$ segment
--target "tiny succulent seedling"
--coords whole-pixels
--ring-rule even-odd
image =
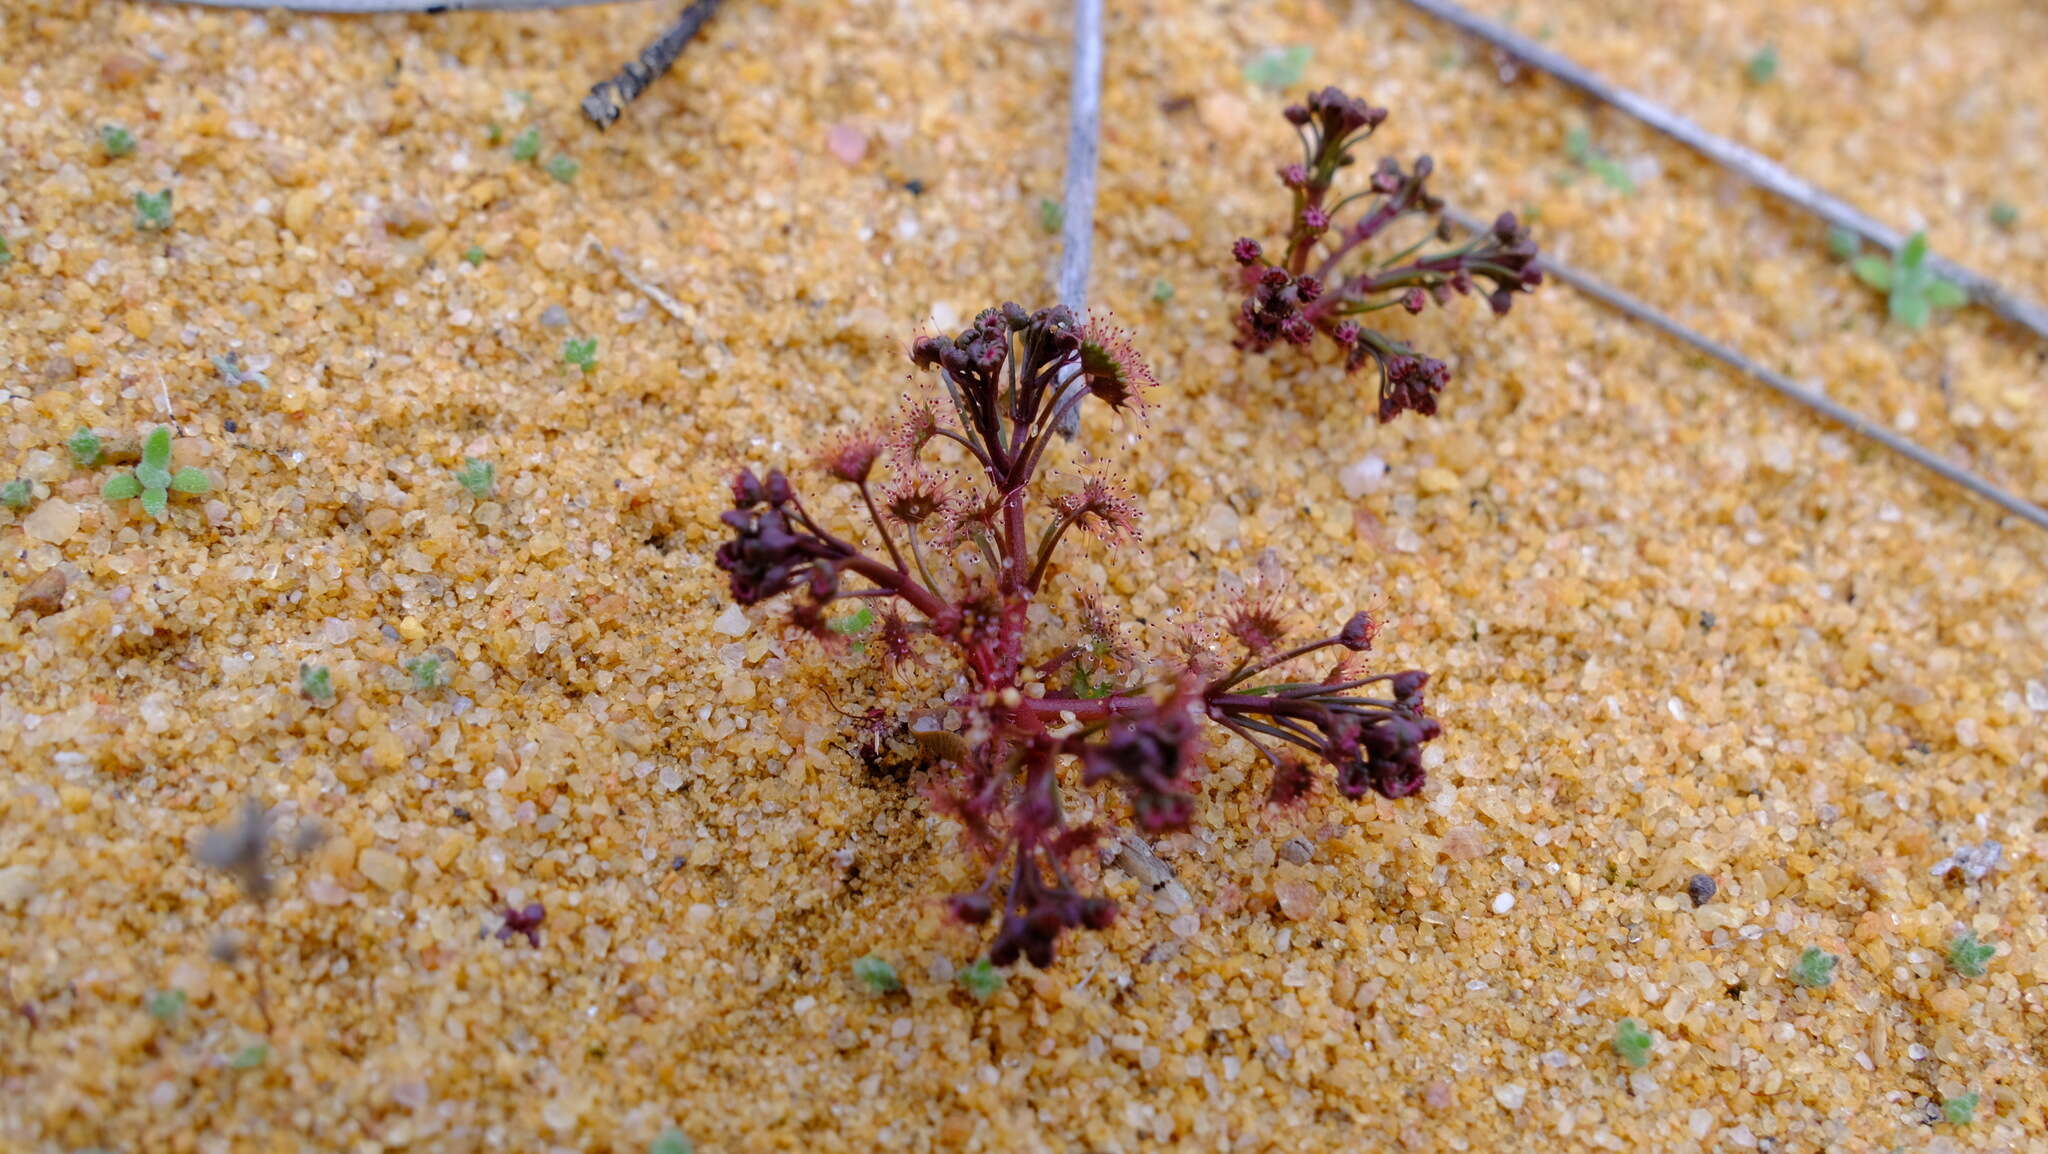
[[[877,993],[895,992],[901,988],[900,980],[893,965],[878,956],[870,954],[855,961],[852,965],[854,978],[871,991]]]
[[[649,1154],[693,1154],[693,1146],[680,1129],[672,1126],[662,1131],[649,1146]]]
[[[1958,1096],[1945,1099],[1941,1108],[1943,1117],[1950,1125],[1963,1126],[1973,1123],[1981,1098],[1977,1092],[1969,1092]]]
[[[1530,292],[1542,281],[1535,244],[1513,214],[1502,214],[1485,233],[1452,246],[1442,202],[1426,190],[1434,161],[1423,155],[1407,170],[1391,157],[1380,160],[1364,188],[1332,201],[1337,175],[1357,162],[1353,154],[1389,114],[1330,86],[1284,111],[1301,140],[1302,159],[1278,172],[1293,201],[1285,249],[1270,263],[1262,246],[1247,237],[1232,248],[1247,295],[1236,320],[1238,348],[1259,353],[1282,344],[1308,346],[1321,333],[1344,354],[1347,372],[1373,365],[1379,378],[1378,419],[1386,423],[1407,410],[1430,416],[1451,373],[1446,364],[1360,322],[1365,315],[1396,307],[1412,314],[1479,289],[1496,315],[1508,313],[1516,293]],[[1365,248],[1404,222],[1423,225],[1421,238],[1384,257],[1369,256]],[[1426,252],[1433,240],[1447,246]]]
[[[1057,233],[1063,228],[1065,217],[1065,208],[1060,202],[1049,198],[1041,198],[1038,204],[1038,218],[1041,229],[1048,233]]]
[[[1603,150],[1594,146],[1588,131],[1581,127],[1572,129],[1567,133],[1566,144],[1567,155],[1576,166],[1595,177],[1610,188],[1625,195],[1633,194],[1636,190],[1634,179],[1623,165]]]
[[[103,444],[101,438],[89,428],[81,427],[66,440],[66,447],[75,464],[84,468],[89,468],[98,464],[103,456]]]
[[[1150,299],[1155,303],[1163,304],[1169,302],[1174,298],[1175,292],[1174,286],[1164,278],[1155,280],[1150,290]]]
[[[1745,72],[1750,83],[1760,86],[1767,84],[1776,78],[1779,67],[1779,57],[1775,44],[1767,44],[1750,57],[1745,65]]]
[[[172,225],[173,193],[167,188],[155,193],[138,191],[135,195],[136,228],[141,231],[167,231]]]
[[[530,162],[538,157],[540,150],[540,133],[537,126],[529,126],[517,134],[513,139],[511,145],[511,153],[513,160],[521,162]]]
[[[550,157],[544,166],[546,172],[558,182],[566,184],[572,182],[580,171],[580,164],[568,155],[558,153]]]
[[[188,1003],[187,995],[182,991],[174,989],[153,991],[148,997],[145,1004],[146,1012],[156,1021],[167,1023],[175,1022],[183,1013]]]
[[[4,235],[0,235],[0,266],[4,266],[12,262],[14,257],[9,241]]]
[[[1641,1022],[1633,1018],[1625,1018],[1617,1023],[1611,1044],[1614,1051],[1623,1063],[1638,1070],[1647,1066],[1654,1049],[1654,1038]]]
[[[585,373],[593,372],[597,364],[597,338],[572,338],[565,342],[563,360],[568,364],[578,368]]]
[[[441,657],[433,655],[426,655],[409,660],[404,667],[411,680],[413,689],[418,692],[428,692],[445,688],[448,683],[448,673]]]
[[[1892,319],[1910,329],[1921,329],[1928,323],[1933,309],[1956,309],[1967,303],[1968,296],[1959,286],[1941,279],[1924,266],[1929,250],[1926,234],[1914,233],[1899,249],[1890,261],[1871,253],[1858,257],[1851,263],[1854,274],[1868,286],[1887,293],[1889,313]]]
[[[1153,379],[1121,331],[1058,306],[1031,312],[1012,304],[984,311],[958,336],[923,336],[910,349],[913,367],[934,377],[939,388],[906,399],[890,429],[849,433],[820,457],[824,474],[853,490],[850,507],[867,513],[869,534],[827,529],[783,472],[737,474],[716,562],[742,606],[789,596],[791,622],[838,653],[845,643],[830,627],[830,606],[849,598],[877,613],[870,649],[892,665],[951,655],[957,686],[904,724],[930,757],[928,795],[989,865],[980,886],[947,899],[953,917],[976,926],[1001,916],[988,961],[1050,966],[1063,931],[1109,927],[1118,907],[1078,889],[1071,862],[1104,834],[1096,825],[1069,826],[1064,781],[1121,787],[1137,826],[1154,833],[1185,828],[1195,817],[1194,783],[1210,727],[1249,743],[1296,800],[1315,782],[1304,758],[1329,762],[1344,796],[1410,797],[1425,785],[1422,748],[1441,732],[1424,710],[1425,673],[1365,674],[1352,660],[1370,648],[1377,625],[1358,612],[1331,635],[1291,644],[1286,618],[1272,603],[1252,599],[1222,614],[1217,633],[1235,642],[1224,650],[1170,641],[1153,654],[1131,640],[1061,552],[1081,533],[1122,549],[1137,537],[1138,505],[1110,474],[1091,471],[1065,480],[1047,477],[1063,420],[1091,400],[1117,411],[1138,410]],[[1080,666],[1092,692],[1064,692]],[[1318,671],[1295,664],[1336,658]]]
[[[228,1064],[231,1069],[238,1071],[246,1071],[265,1065],[271,1053],[267,1044],[257,1043],[245,1047],[235,1053],[229,1060]]]
[[[483,500],[492,496],[495,484],[495,467],[492,463],[474,458],[465,458],[464,464],[454,471],[454,476],[460,486],[476,499]]]
[[[124,127],[112,124],[101,125],[99,133],[100,142],[104,155],[110,158],[121,158],[132,154],[136,148],[136,141],[132,133]]]
[[[1005,975],[985,956],[957,972],[956,980],[961,987],[978,1001],[985,1002],[999,992],[1005,982]]]
[[[1854,259],[1861,248],[1861,238],[1854,232],[1838,225],[1830,227],[1827,236],[1827,245],[1831,254],[1838,260],[1847,261]]]
[[[327,666],[316,666],[302,663],[299,667],[299,690],[302,696],[315,705],[323,708],[332,704],[336,698],[330,671]]]
[[[160,425],[145,438],[141,460],[131,471],[117,474],[102,486],[102,495],[108,502],[138,498],[145,512],[160,521],[165,517],[169,492],[204,494],[210,490],[210,482],[206,474],[197,468],[189,467],[171,471],[172,444],[171,431]]]
[[[2018,209],[2009,202],[1999,200],[1993,202],[1988,210],[1987,215],[1991,224],[2002,231],[2009,231],[2017,224],[2019,217]]]
[[[856,635],[864,632],[874,624],[875,618],[873,610],[866,606],[862,606],[855,612],[830,620],[827,625],[833,632],[848,636]]]
[[[487,258],[487,254],[481,246],[472,244],[464,253],[463,259],[473,267],[479,267]]]
[[[1790,971],[1790,978],[1799,985],[1811,989],[1828,987],[1833,981],[1839,958],[1816,947],[1810,946],[1804,949]]]
[[[33,484],[25,479],[17,478],[0,485],[0,505],[16,509],[26,509],[33,499]]]
[[[1951,941],[1948,948],[1948,960],[1953,968],[1967,977],[1982,977],[1986,974],[1988,965],[1997,952],[1994,944],[1980,941],[1975,930],[1969,930]]]
[[[1247,81],[1258,87],[1272,91],[1281,91],[1299,84],[1313,56],[1313,50],[1309,45],[1298,44],[1263,50],[1246,65],[1244,74]]]

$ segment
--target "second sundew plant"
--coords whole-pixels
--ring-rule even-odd
[[[936,379],[940,391],[907,401],[887,431],[855,431],[824,453],[820,465],[872,522],[867,535],[829,529],[783,473],[739,472],[717,562],[743,606],[789,596],[792,622],[839,651],[832,603],[851,600],[879,611],[867,648],[898,664],[947,655],[959,670],[954,689],[911,727],[933,759],[926,793],[991,864],[981,886],[948,899],[952,915],[972,925],[1002,915],[988,958],[996,965],[1051,965],[1061,932],[1111,925],[1117,907],[1078,889],[1069,863],[1103,831],[1067,820],[1060,768],[1077,762],[1081,784],[1112,783],[1126,793],[1137,826],[1153,832],[1182,828],[1195,814],[1192,787],[1211,728],[1249,742],[1271,766],[1276,800],[1297,800],[1314,786],[1304,754],[1333,763],[1339,793],[1404,798],[1423,787],[1422,748],[1441,731],[1424,712],[1424,673],[1365,674],[1349,664],[1370,647],[1377,626],[1361,612],[1331,635],[1290,646],[1282,615],[1268,602],[1246,601],[1221,620],[1236,655],[1219,658],[1201,644],[1151,660],[1125,638],[1101,599],[1059,562],[1074,529],[1121,549],[1137,535],[1137,508],[1116,481],[1100,473],[1061,478],[1048,469],[1062,417],[1091,399],[1119,411],[1139,408],[1152,378],[1121,332],[1058,307],[1031,312],[1007,305],[981,313],[958,337],[921,337],[912,348],[913,364]],[[1277,671],[1328,650],[1341,658],[1325,669],[1285,677]],[[878,736],[890,728],[878,710],[868,716]]]
[[[1328,86],[1283,113],[1301,139],[1302,159],[1278,170],[1294,201],[1285,244],[1274,257],[1252,238],[1239,239],[1232,250],[1248,293],[1237,318],[1237,346],[1260,353],[1280,344],[1310,345],[1320,333],[1344,352],[1348,372],[1373,364],[1379,374],[1379,421],[1388,422],[1406,410],[1432,416],[1450,375],[1447,364],[1363,323],[1368,315],[1395,307],[1412,314],[1481,288],[1494,314],[1506,315],[1517,292],[1528,293],[1541,283],[1536,246],[1513,214],[1502,214],[1486,233],[1452,246],[1441,200],[1426,191],[1434,162],[1423,155],[1408,170],[1392,157],[1381,159],[1364,188],[1333,200],[1338,173],[1356,163],[1354,153],[1389,114]],[[1384,257],[1369,248],[1409,222],[1429,222],[1420,237]]]

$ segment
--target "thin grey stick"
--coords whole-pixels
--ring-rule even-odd
[[[580,104],[587,118],[601,130],[608,128],[646,88],[670,70],[684,49],[719,6],[720,0],[693,0],[664,32],[612,78],[595,85]]]
[[[1601,101],[1619,109],[1778,196],[1889,251],[1896,251],[1907,239],[1901,233],[1817,187],[1763,155],[1710,132],[1642,96],[1609,83],[1538,42],[1471,13],[1450,0],[1404,0],[1409,4],[1481,39]],[[2048,341],[2048,307],[2007,289],[1989,277],[1934,254],[1928,254],[1926,268],[1965,290],[1974,301]]]
[[[1536,261],[1543,272],[1635,320],[1643,322],[1750,376],[1783,396],[1809,408],[1854,433],[1874,441],[1930,471],[2044,529],[2048,529],[2048,511],[1898,435],[1874,421],[1750,358],[1733,348],[1694,331],[1668,315],[1606,283],[1545,255]],[[1471,232],[1484,232],[1490,225],[1452,209],[1445,209],[1444,218]]]
[[[628,0],[154,0],[158,3],[247,10],[277,10],[315,14],[354,15],[396,13],[419,13],[434,14],[465,11],[527,11],[561,9],[624,2]]]
[[[1090,273],[1098,159],[1102,59],[1101,0],[1075,0],[1073,49],[1070,84],[1069,132],[1064,179],[1062,238],[1062,252],[1057,277],[1059,302],[1083,318],[1087,308],[1087,283]],[[1062,435],[1070,438],[1078,431],[1079,405],[1065,410],[1058,427]]]

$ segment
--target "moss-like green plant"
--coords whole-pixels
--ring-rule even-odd
[[[1154,281],[1149,294],[1151,299],[1155,303],[1163,304],[1171,301],[1175,294],[1174,285],[1162,278]]]
[[[1065,207],[1058,201],[1048,198],[1041,198],[1038,205],[1038,217],[1041,228],[1048,233],[1057,233],[1064,227]]]
[[[266,1063],[270,1055],[269,1045],[259,1043],[245,1047],[234,1054],[228,1062],[230,1068],[237,1071],[244,1071],[256,1068]]]
[[[0,485],[0,505],[16,509],[26,509],[33,499],[33,484],[26,479],[18,478]]]
[[[1005,975],[990,962],[989,958],[983,957],[958,972],[956,979],[959,985],[978,1001],[985,1002],[999,992],[1005,982]]]
[[[852,968],[855,979],[874,993],[881,994],[897,991],[902,987],[896,971],[890,963],[876,955],[871,954],[854,961]]]
[[[1928,323],[1933,309],[1955,309],[1967,303],[1968,296],[1959,286],[1941,279],[1924,266],[1929,248],[1925,232],[1912,234],[1890,261],[1876,255],[1859,256],[1852,263],[1852,270],[1858,278],[1871,287],[1888,294],[1888,307],[1891,318],[1910,329],[1921,329]]]
[[[2018,209],[2010,203],[2003,200],[1997,200],[1992,203],[1988,210],[1987,215],[1991,224],[2002,231],[2009,231],[2017,224],[2019,217]]]
[[[1992,944],[1980,941],[1975,930],[1969,930],[1952,940],[1948,948],[1948,960],[1953,968],[1968,977],[1982,977],[1986,974],[1988,964],[1996,954],[1996,947]]]
[[[1832,983],[1839,958],[1816,947],[1808,946],[1791,969],[1789,975],[1794,982],[1809,989],[1824,988]]]
[[[14,257],[7,239],[4,235],[0,235],[0,266],[4,266],[12,262]]]
[[[103,456],[103,445],[101,439],[89,428],[81,427],[66,440],[66,446],[75,464],[83,468],[89,468],[98,464]]]
[[[693,1154],[693,1146],[679,1128],[672,1126],[662,1131],[649,1146],[649,1154]]]
[[[299,690],[302,696],[318,706],[324,707],[332,704],[336,697],[328,667],[302,663],[299,667]]]
[[[1654,1048],[1654,1038],[1639,1021],[1633,1018],[1624,1018],[1617,1024],[1611,1043],[1613,1049],[1622,1062],[1632,1068],[1639,1069],[1647,1066]]]
[[[875,617],[870,607],[862,606],[856,612],[828,621],[827,626],[835,633],[850,636],[864,632],[874,624]]]
[[[1942,1113],[1945,1120],[1951,1125],[1962,1126],[1971,1124],[1975,1119],[1975,1114],[1982,1098],[1975,1092],[1969,1092],[1952,1098],[1945,1099],[1942,1105]]]
[[[457,482],[475,498],[482,501],[493,494],[495,483],[495,468],[492,463],[475,458],[465,458],[464,464],[452,472]]]
[[[118,474],[106,482],[102,489],[102,497],[110,502],[138,498],[145,512],[161,521],[165,515],[169,492],[174,490],[185,494],[202,494],[210,491],[210,482],[206,474],[197,468],[188,467],[172,472],[171,467],[171,432],[168,427],[159,426],[146,437],[141,462],[130,472]]]
[[[136,228],[141,231],[168,231],[172,225],[173,193],[166,187],[155,194],[139,191],[135,194]]]
[[[464,253],[463,259],[473,267],[480,266],[487,258],[487,254],[481,246],[473,244]]]
[[[1832,226],[1827,233],[1827,244],[1830,252],[1836,259],[1844,261],[1852,260],[1860,250],[1861,240],[1856,233],[1840,226]]]
[[[112,124],[101,125],[99,135],[103,153],[110,158],[121,158],[132,154],[136,148],[136,141],[132,133],[124,127]]]
[[[566,184],[572,182],[580,171],[580,164],[568,155],[558,153],[550,157],[544,166],[547,173],[558,182]]]
[[[579,368],[585,373],[593,372],[597,362],[597,338],[572,338],[565,342],[563,358],[566,363]]]

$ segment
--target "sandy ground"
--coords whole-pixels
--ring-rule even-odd
[[[1037,213],[1061,182],[1066,47],[1062,3],[730,3],[674,75],[602,137],[573,114],[583,89],[637,49],[660,10],[343,21],[35,0],[0,11],[0,477],[33,481],[30,509],[0,511],[0,606],[58,568],[63,600],[0,624],[0,1145],[13,1150],[643,1150],[672,1125],[705,1150],[2042,1149],[2047,852],[2041,720],[2048,703],[2048,541],[1558,289],[1495,323],[1468,307],[1399,323],[1458,369],[1441,418],[1375,426],[1356,382],[1302,358],[1246,359],[1230,347],[1229,241],[1277,228],[1288,133],[1243,67],[1264,48],[1314,44],[1306,83],[1341,82],[1394,109],[1378,145],[1435,154],[1454,203],[1531,211],[1541,242],[2019,489],[2048,501],[2042,347],[1972,311],[1908,333],[1828,254],[1819,227],[1537,77],[1504,86],[1492,56],[1392,4],[1113,3],[1095,297],[1134,329],[1165,387],[1148,424],[1090,426],[1076,450],[1123,460],[1147,510],[1147,553],[1082,553],[1137,618],[1169,624],[1221,608],[1226,587],[1278,559],[1305,625],[1368,607],[1388,619],[1379,660],[1431,670],[1445,730],[1422,798],[1272,812],[1242,747],[1215,749],[1196,827],[1159,843],[1193,907],[1161,910],[1116,868],[1099,876],[1128,916],[979,1005],[949,978],[983,949],[936,901],[979,873],[920,799],[852,758],[836,702],[916,706],[931,687],[818,655],[769,613],[733,615],[710,557],[731,468],[803,462],[832,427],[880,414],[906,385],[908,339],[1003,299],[1044,302],[1057,249]],[[1951,254],[2048,296],[2047,13],[2025,1],[1655,6],[1581,0],[1492,11],[1796,166]],[[328,834],[259,911],[191,852],[249,794]],[[82,424],[127,444],[163,423],[212,491],[173,497],[162,524],[98,492],[120,465],[74,468],[63,443]],[[1632,174],[1632,196],[1577,171],[1565,151],[1576,126]],[[1993,839],[2005,856],[1981,882],[1930,874],[1946,854]],[[1650,1064],[1631,1072],[1608,1044],[1625,1016],[1656,1033]],[[504,906],[544,903],[540,947],[494,937]],[[1951,969],[1946,947],[1967,928],[1999,948],[1982,978]],[[1832,986],[1805,990],[1786,971],[1809,945],[1841,956]],[[871,951],[896,965],[906,990],[872,995],[848,968]],[[134,193],[173,190],[172,229],[138,232]],[[300,663],[328,666],[338,700],[317,709],[296,693]],[[474,499],[450,475],[471,456],[496,466],[495,493]],[[1928,1123],[1930,1104],[1979,1094],[1973,1124]],[[211,360],[233,350],[268,384],[227,384]],[[431,653],[451,684],[419,691],[402,666]],[[1754,85],[1743,62],[1775,41],[1778,77]],[[562,364],[566,340],[598,341],[593,372]],[[867,141],[852,164],[826,148],[835,124]],[[132,156],[103,155],[104,123],[133,130]],[[234,967],[208,957],[220,929],[243,936]],[[1720,885],[1698,910],[1683,891],[1695,871]]]

